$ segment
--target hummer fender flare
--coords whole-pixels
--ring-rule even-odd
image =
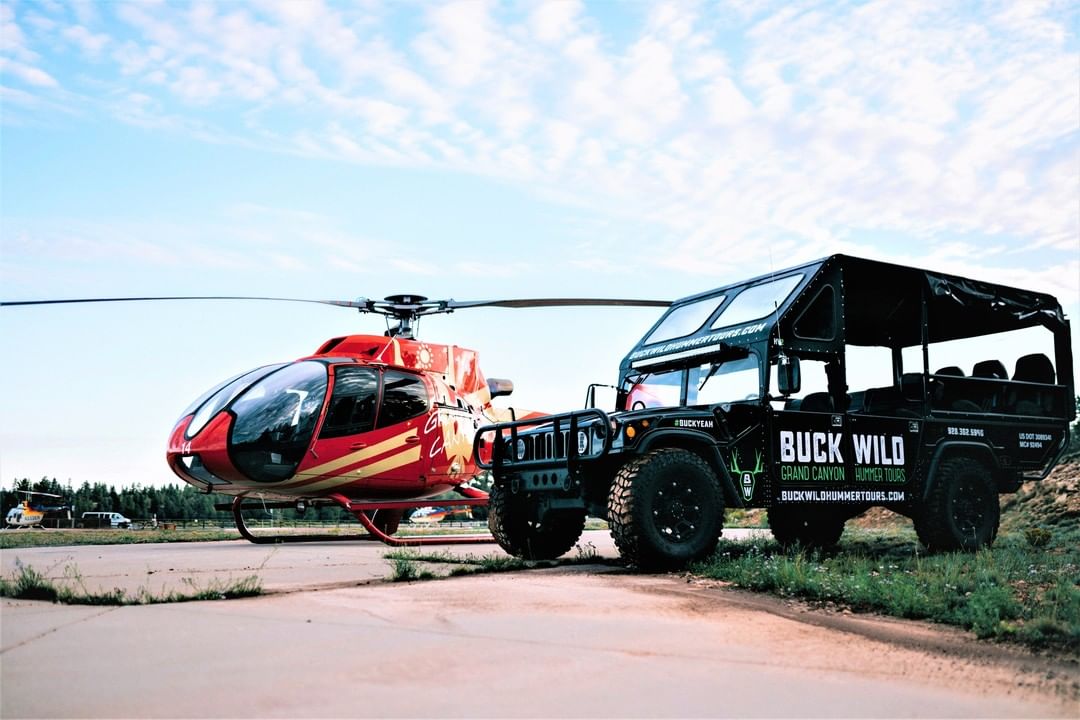
[[[989,445],[974,441],[948,440],[939,443],[932,456],[923,489],[921,500],[927,500],[936,481],[938,465],[947,457],[954,455],[963,455],[984,461],[994,474],[998,473],[1001,469],[995,453]]]
[[[743,507],[744,503],[739,493],[725,461],[722,456],[714,438],[706,433],[692,430],[667,428],[655,430],[642,439],[637,448],[637,454],[643,454],[658,447],[677,447],[697,452],[709,463],[718,474],[726,507]]]

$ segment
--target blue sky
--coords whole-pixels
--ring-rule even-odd
[[[463,299],[567,295],[675,298],[837,251],[875,257],[1054,293],[1075,319],[1080,301],[1080,84],[1075,2],[835,2],[617,3],[27,2],[1,1],[0,16],[0,295],[6,299],[163,294],[250,294],[343,299],[406,292]],[[165,438],[177,414],[201,391],[241,369],[308,354],[331,335],[382,331],[380,319],[318,306],[204,303],[23,309],[0,312],[4,408],[0,424],[0,481],[26,476],[122,483],[172,481],[163,461]],[[618,361],[657,316],[651,310],[491,310],[426,319],[421,337],[477,348],[486,373],[516,380],[515,405],[556,410],[579,404],[588,381],[614,381]]]

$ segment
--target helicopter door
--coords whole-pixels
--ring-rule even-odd
[[[367,366],[336,364],[330,366],[332,381],[331,395],[324,419],[315,442],[299,468],[298,480],[311,481],[307,486],[313,491],[334,491],[363,478],[364,468],[372,458],[371,435],[374,428],[380,381],[380,372]]]
[[[380,463],[378,476],[389,483],[392,488],[408,493],[416,493],[426,485],[426,477],[430,472],[430,457],[426,451],[423,433],[432,403],[429,390],[421,375],[388,369],[383,372],[383,383],[374,436],[384,448]]]
[[[427,393],[420,377],[391,370],[382,371],[366,366],[337,364],[332,367],[334,378],[330,402],[316,442],[300,470],[299,475],[313,492],[347,491],[351,489],[371,490],[373,496],[394,496],[399,490],[408,493],[423,485],[417,463],[421,458],[419,433],[422,417],[428,406]]]

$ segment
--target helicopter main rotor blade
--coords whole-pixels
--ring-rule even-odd
[[[451,309],[456,309],[478,307],[502,307],[515,308],[548,307],[599,306],[663,307],[669,307],[673,302],[664,300],[623,299],[615,298],[536,298],[530,299],[479,301],[460,301],[450,300],[446,301],[446,308]]]
[[[367,300],[354,301],[320,300],[273,297],[239,296],[154,296],[150,297],[87,298],[75,299],[41,300],[23,301],[0,301],[0,306],[22,306],[114,302],[170,301],[193,300],[243,300],[296,302],[313,303],[368,310],[370,304]]]
[[[153,301],[227,300],[297,302],[328,305],[355,309],[362,313],[380,314],[397,320],[400,324],[399,331],[411,332],[409,325],[413,320],[427,315],[449,313],[459,309],[482,307],[526,308],[541,307],[585,307],[612,306],[635,307],[667,307],[671,305],[671,301],[612,298],[541,298],[473,301],[431,300],[419,295],[394,295],[379,301],[362,297],[355,300],[323,300],[259,296],[155,296],[12,301],[0,301],[0,307]]]

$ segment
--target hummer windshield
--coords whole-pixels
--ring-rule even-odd
[[[628,410],[638,410],[653,407],[708,405],[758,399],[762,395],[760,361],[758,354],[751,349],[739,347],[725,347],[719,356],[713,356],[704,361],[700,359],[687,359],[684,366],[672,369],[668,367],[652,372],[632,372],[624,377],[620,392],[626,398],[623,407]]]

